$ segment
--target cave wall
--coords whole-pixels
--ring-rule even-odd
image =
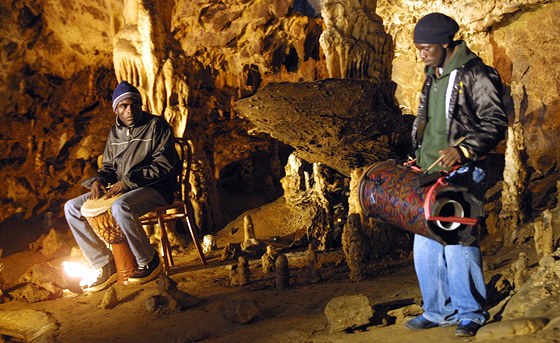
[[[3,1],[0,7],[0,91],[3,95],[0,99],[0,176],[3,181],[0,191],[0,222],[16,213],[23,213],[25,217],[44,212],[54,206],[60,211],[61,200],[78,194],[79,182],[84,176],[95,172],[97,155],[102,151],[104,137],[99,137],[99,132],[104,132],[115,118],[110,111],[111,88],[115,85],[112,63],[113,39],[120,26],[122,6],[119,2],[103,2],[71,3],[64,1]]]
[[[107,131],[114,119],[110,106],[111,93],[118,80],[129,79],[143,91],[145,109],[166,117],[172,124],[177,135],[187,137],[195,148],[191,196],[199,225],[208,231],[219,228],[242,211],[270,200],[282,193],[280,181],[290,147],[252,131],[251,123],[238,117],[235,111],[235,101],[252,95],[260,88],[272,82],[312,81],[330,77],[360,78],[376,81],[390,79],[396,84],[395,98],[403,113],[415,113],[423,69],[410,40],[415,22],[424,14],[437,10],[455,17],[461,26],[459,36],[488,63],[499,69],[507,91],[511,125],[507,141],[498,151],[505,154],[504,191],[502,197],[503,230],[512,230],[542,209],[552,205],[559,156],[556,137],[558,130],[558,38],[557,21],[560,3],[546,0],[456,1],[397,1],[377,0],[311,1],[321,9],[313,13],[300,13],[293,5],[302,1],[276,0],[179,1],[147,0],[68,2],[62,1],[16,0],[0,4],[0,90],[4,95],[0,100],[0,177],[5,180],[0,192],[0,222],[16,213],[24,213],[26,217],[51,211],[60,217],[63,201],[84,191],[79,182],[94,173]]]
[[[0,100],[2,149],[0,174],[7,181],[0,191],[0,222],[16,213],[23,213],[25,218],[49,211],[60,217],[62,202],[83,192],[80,182],[95,172],[108,129],[115,119],[110,107],[112,90],[121,79],[128,79],[142,91],[145,110],[164,116],[173,125],[176,135],[187,137],[192,143],[194,154],[191,178],[191,194],[198,224],[206,231],[212,231],[248,209],[270,201],[282,194],[280,181],[290,148],[264,135],[249,135],[249,122],[237,118],[233,105],[235,100],[252,94],[262,85],[275,81],[318,80],[327,76],[318,41],[322,28],[322,20],[303,15],[293,10],[290,2],[280,1],[173,2],[165,1],[100,1],[71,5],[61,1],[34,1],[28,0],[1,5],[2,70],[2,91],[9,96]]]
[[[490,232],[498,236],[505,235],[504,241],[515,241],[517,229],[524,223],[539,215],[545,209],[555,205],[556,181],[559,177],[558,166],[560,156],[557,139],[559,122],[557,118],[559,90],[558,75],[560,69],[557,21],[560,5],[557,1],[521,0],[483,1],[382,1],[377,2],[377,12],[383,19],[387,32],[391,34],[395,43],[395,57],[393,61],[392,78],[397,84],[396,97],[403,113],[415,113],[418,103],[418,88],[423,76],[414,47],[411,43],[411,33],[416,22],[423,14],[435,11],[445,13],[455,18],[460,26],[458,37],[465,40],[471,49],[481,56],[485,62],[498,69],[505,87],[510,127],[507,140],[497,150],[505,155],[505,166],[502,197],[498,223],[489,227]]]

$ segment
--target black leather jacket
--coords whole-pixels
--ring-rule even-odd
[[[127,190],[132,190],[141,187],[150,187],[162,194],[167,201],[172,202],[174,192],[178,189],[177,174],[180,170],[180,164],[174,141],[174,136],[172,128],[162,117],[143,112],[139,123],[131,127],[127,127],[121,124],[117,116],[117,123],[111,128],[103,156],[103,163],[96,179],[106,186],[110,183],[115,183],[119,180],[123,182]]]
[[[447,118],[447,132],[449,145],[454,144],[460,137],[466,137],[461,145],[468,148],[471,153],[470,160],[475,161],[489,153],[504,138],[507,127],[507,118],[504,107],[502,85],[499,75],[495,69],[484,64],[479,57],[467,62],[458,68],[451,93]],[[421,143],[428,115],[427,110],[428,96],[433,77],[428,75],[422,89],[418,114],[413,124],[412,133],[413,151],[415,152]]]

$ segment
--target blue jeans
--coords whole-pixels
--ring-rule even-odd
[[[423,300],[423,316],[427,319],[440,325],[449,324],[465,319],[471,320],[481,324],[485,322],[488,316],[487,312],[483,309],[486,299],[486,289],[482,271],[482,262],[480,248],[475,245],[468,246],[458,245],[443,245],[432,239],[419,235],[415,235],[414,242],[414,263]]]
[[[151,188],[138,188],[122,195],[112,204],[111,212],[116,222],[123,232],[127,240],[131,250],[139,266],[145,266],[150,262],[154,255],[154,249],[151,245],[148,237],[138,219],[138,217],[160,206],[168,204],[161,194]],[[112,258],[111,252],[105,243],[97,235],[80,212],[81,207],[90,196],[89,192],[67,202],[64,207],[65,216],[71,230],[77,243],[92,266],[98,269],[108,263]]]

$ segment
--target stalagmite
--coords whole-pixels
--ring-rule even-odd
[[[223,249],[221,254],[220,261],[225,261],[235,259],[239,257],[241,253],[241,248],[239,243],[227,243],[225,247]]]
[[[214,236],[209,234],[203,237],[202,247],[203,253],[207,254],[208,253],[209,253],[217,248],[217,244]]]
[[[268,245],[266,249],[266,253],[261,257],[262,270],[264,274],[267,274],[275,270],[275,263],[276,253],[274,248],[272,245]]]
[[[230,271],[229,277],[230,275],[230,286],[243,286],[248,284],[250,280],[250,272],[248,260],[244,256],[239,256],[237,265],[231,265],[226,268]]]
[[[246,250],[251,247],[259,245],[259,241],[256,239],[254,226],[252,218],[249,214],[244,217],[244,240],[241,245],[242,250]]]
[[[289,286],[289,269],[287,257],[283,254],[281,254],[276,258],[275,267],[275,278],[276,282],[275,282],[277,290],[286,290]]]
[[[554,251],[554,233],[553,220],[554,220],[552,211],[548,210],[543,211],[539,220],[535,221],[534,226],[535,231],[534,234],[534,241],[535,247],[537,254],[541,257],[545,255],[552,254]]]
[[[248,260],[244,257],[242,256],[238,258],[238,269],[237,267],[238,272],[238,276],[239,284],[243,286],[248,284],[250,280],[250,273]]]
[[[513,285],[515,290],[519,290],[523,284],[527,281],[529,277],[528,268],[528,257],[526,253],[520,252],[517,260],[512,264],[513,278]]]
[[[364,278],[365,268],[364,262],[365,260],[364,238],[361,232],[361,225],[360,214],[354,213],[349,216],[344,228],[342,238],[342,244],[347,264],[350,270],[349,277],[351,281],[359,281]]]
[[[309,272],[309,276],[312,283],[320,282],[321,276],[321,264],[319,260],[315,245],[314,243],[310,243],[308,246],[307,258],[308,258],[307,264],[308,263],[307,267]]]

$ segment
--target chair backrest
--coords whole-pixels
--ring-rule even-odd
[[[180,186],[178,199],[187,203],[189,200],[190,185],[189,178],[191,170],[192,158],[192,149],[187,139],[185,138],[179,138],[175,137],[175,143],[178,148],[178,152],[182,169],[178,176],[178,181]]]

